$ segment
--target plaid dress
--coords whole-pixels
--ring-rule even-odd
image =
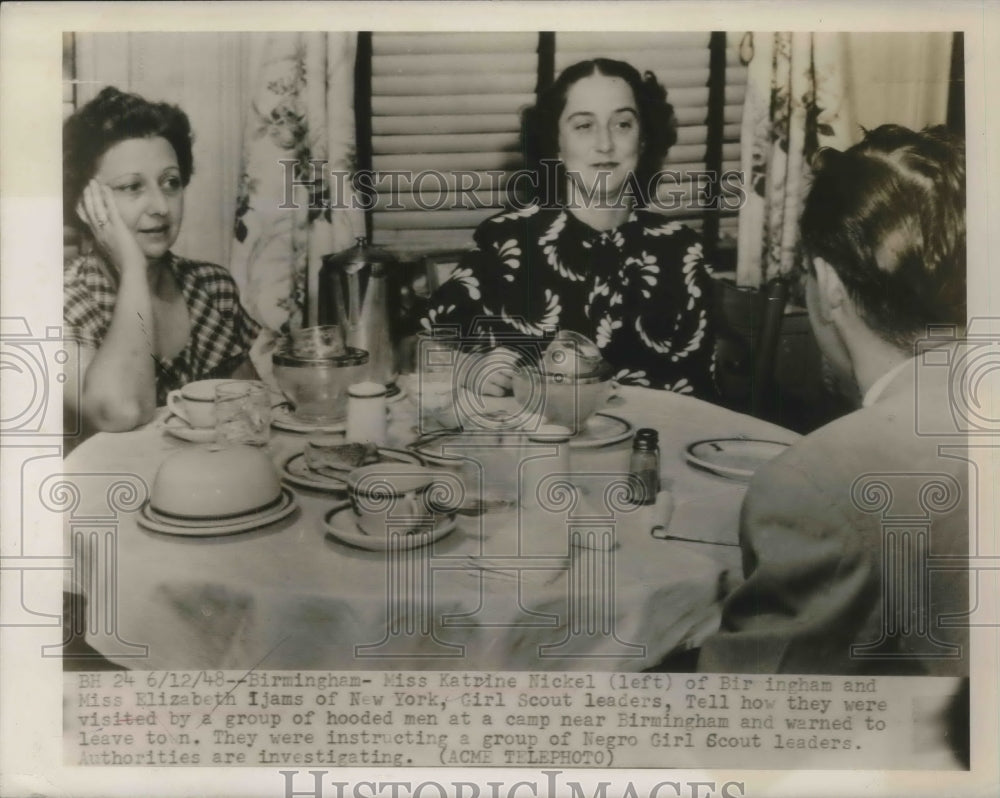
[[[227,376],[248,356],[250,348],[259,331],[259,326],[246,312],[240,303],[237,287],[230,274],[218,265],[188,260],[168,252],[166,262],[179,286],[190,316],[191,332],[186,347],[171,361],[155,358],[157,403],[163,405],[169,391],[195,380]],[[64,335],[84,347],[99,348],[110,325],[117,295],[117,275],[97,254],[79,256],[66,264],[64,270]]]
[[[595,342],[621,382],[711,398],[715,396],[711,276],[703,257],[699,234],[680,223],[643,210],[633,211],[624,223],[611,231],[596,231],[564,209],[531,207],[499,214],[484,221],[474,233],[478,249],[468,254],[444,284],[431,296],[427,314],[420,322],[425,328],[439,324],[458,326],[464,336],[488,333],[493,340],[524,337],[541,341],[546,330],[574,330]]]

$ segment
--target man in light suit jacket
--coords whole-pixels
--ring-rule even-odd
[[[948,569],[967,555],[969,535],[969,484],[961,412],[953,396],[957,372],[967,351],[957,340],[965,326],[965,176],[963,144],[939,127],[918,133],[896,126],[884,126],[867,133],[863,141],[845,152],[821,151],[801,222],[808,310],[816,337],[831,366],[855,379],[864,398],[862,408],[806,436],[754,475],[742,509],[740,533],[745,581],[726,598],[721,629],[704,644],[697,668],[710,672],[868,674],[967,674],[969,632],[962,622],[969,609],[968,571]]]

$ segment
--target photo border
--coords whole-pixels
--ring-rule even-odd
[[[647,30],[658,24],[674,30],[961,30],[965,32],[967,162],[979,166],[968,171],[969,315],[993,318],[992,334],[997,335],[998,282],[989,278],[995,231],[989,223],[1000,204],[995,75],[1000,74],[1000,4],[985,2],[912,2],[905,5],[881,0],[877,2],[771,3],[605,3],[268,3],[232,5],[225,3],[29,3],[3,5],[0,32],[0,143],[0,207],[3,284],[0,316],[24,316],[34,335],[61,322],[61,174],[61,32],[91,30],[296,30],[309,29],[482,30],[632,30],[639,19]],[[284,795],[274,768],[132,770],[63,767],[61,754],[63,697],[61,661],[39,657],[40,646],[59,643],[61,628],[0,626],[0,792],[6,795],[135,795],[137,784],[149,795]],[[997,784],[997,675],[1000,671],[995,629],[972,629],[976,655],[972,680],[972,772],[939,773],[886,771],[720,771],[668,770],[666,777],[676,781],[743,781],[746,795],[991,795]],[[6,493],[0,511],[5,555],[9,552],[11,530],[20,530],[25,547],[51,533],[52,520],[30,512],[21,518],[21,505]],[[574,771],[573,775],[592,795],[601,781],[653,786],[663,773]],[[996,498],[983,490],[979,506],[981,551],[995,553]],[[36,579],[37,605],[58,615],[63,576],[53,571]],[[539,771],[476,769],[462,773],[462,780],[479,783],[537,778]],[[59,431],[51,427],[26,445],[37,449],[39,457],[58,457]],[[337,771],[343,781],[402,779],[401,772]],[[977,449],[974,456],[982,473],[996,473],[996,450]],[[405,780],[416,782],[441,775],[435,768],[405,769]],[[4,485],[12,484],[11,457],[2,457]],[[5,591],[3,611],[12,606]]]

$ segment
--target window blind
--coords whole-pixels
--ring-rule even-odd
[[[371,33],[370,96],[371,109],[370,164],[375,173],[397,171],[395,192],[386,176],[375,185],[375,203],[369,214],[374,242],[404,252],[472,247],[472,230],[504,205],[511,173],[523,167],[519,136],[521,109],[535,101],[541,70],[539,33]],[[708,170],[739,171],[739,140],[746,76],[737,51],[743,34],[727,34],[724,43],[724,85],[717,88],[714,98],[722,103],[712,114],[712,33],[625,33],[557,32],[554,36],[554,74],[580,60],[602,56],[628,61],[642,72],[651,70],[665,87],[678,119],[678,139],[663,168],[680,174],[680,180],[662,179],[658,192],[663,204],[674,206],[661,212],[684,220],[714,237],[713,245],[735,249],[736,211],[707,211],[692,200],[699,188],[691,174]],[[715,163],[710,156],[713,121],[717,124]],[[718,215],[706,225],[709,214]]]
[[[398,172],[394,178],[386,177],[375,184],[376,203],[370,214],[374,242],[402,251],[471,247],[471,232],[480,222],[503,207],[510,175],[522,166],[519,110],[535,101],[538,70],[538,33],[372,33],[371,68],[371,166],[375,173]]]

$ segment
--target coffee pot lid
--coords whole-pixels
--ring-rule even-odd
[[[359,235],[355,240],[355,245],[343,251],[322,256],[323,265],[331,264],[353,272],[369,265],[381,265],[393,263],[397,260],[389,250],[369,244],[367,238]]]

